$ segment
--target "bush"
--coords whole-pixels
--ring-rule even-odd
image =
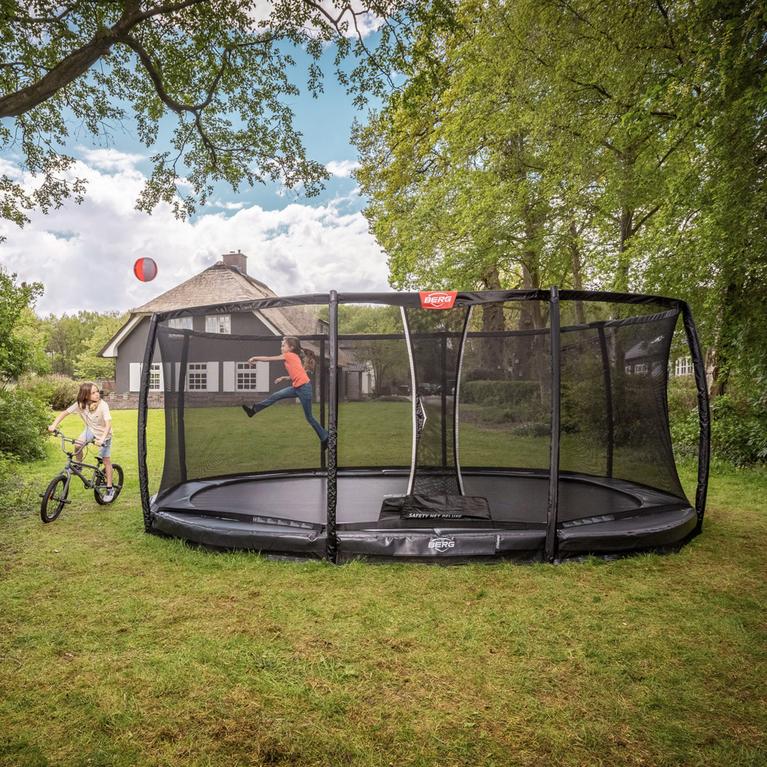
[[[466,374],[466,381],[472,381],[483,380],[487,381],[496,380],[503,380],[505,376],[504,370],[500,368],[478,368],[469,369]]]
[[[677,376],[669,379],[667,392],[668,398],[669,413],[671,418],[678,417],[685,418],[690,411],[697,408],[697,390],[694,377],[690,376]]]
[[[536,402],[540,392],[539,384],[533,381],[519,380],[515,381],[505,380],[476,380],[465,382],[461,388],[461,401],[470,404],[495,405],[507,405],[517,407],[524,404],[529,405],[534,403],[538,408],[540,403]]]
[[[511,433],[518,436],[538,437],[549,436],[551,432],[550,424],[543,422],[527,422],[515,426],[511,429]]]
[[[58,374],[40,376],[32,375],[22,377],[18,383],[18,388],[26,390],[37,399],[47,404],[53,409],[57,411],[63,410],[76,400],[80,383],[66,376]]]
[[[753,403],[743,401],[738,402],[726,395],[715,398],[712,404],[712,444],[715,455],[738,465],[748,465],[767,462],[767,410],[758,407]]]
[[[757,402],[735,399],[726,394],[714,399],[711,405],[712,421],[711,435],[713,456],[722,459],[739,466],[744,466],[767,462],[767,410]],[[682,418],[676,420],[672,426],[672,435],[675,447],[681,455],[697,456],[699,433],[699,425],[697,409],[690,411]]]
[[[44,457],[47,427],[51,419],[50,413],[45,405],[24,389],[18,388],[13,390],[0,391],[0,454],[5,453],[18,458],[24,462]]]

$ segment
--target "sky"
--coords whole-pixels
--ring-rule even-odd
[[[237,195],[229,187],[219,186],[210,202],[188,221],[177,221],[168,205],[158,206],[151,215],[135,210],[135,202],[149,171],[148,156],[159,148],[144,148],[128,127],[113,131],[109,145],[93,143],[89,136],[75,137],[65,150],[78,160],[72,174],[88,179],[85,201],[79,205],[71,200],[46,215],[36,212],[22,229],[0,218],[0,265],[22,281],[42,281],[46,290],[35,306],[38,315],[74,313],[80,310],[125,311],[143,304],[219,261],[222,254],[239,250],[248,256],[248,273],[282,295],[344,291],[388,291],[386,258],[370,233],[362,211],[365,203],[351,174],[356,164],[356,151],[349,141],[353,119],[364,120],[365,113],[356,111],[344,89],[336,83],[330,67],[326,66],[325,93],[316,100],[306,93],[292,100],[297,130],[302,131],[308,157],[324,164],[332,175],[320,196],[309,198],[276,184],[241,189]],[[136,258],[151,256],[159,266],[156,279],[145,284],[137,280],[131,271]],[[0,152],[0,172],[26,181],[12,152]],[[324,58],[332,60],[332,49]]]

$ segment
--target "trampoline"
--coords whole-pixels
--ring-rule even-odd
[[[337,563],[354,559],[448,562],[507,559],[550,561],[572,557],[675,549],[702,531],[709,461],[709,419],[704,366],[691,313],[685,302],[665,297],[551,289],[547,291],[392,293],[330,293],[196,307],[153,315],[149,324],[139,399],[139,475],[145,530],[220,549],[245,549],[278,556],[324,558]],[[700,434],[697,485],[694,504],[684,495],[674,460],[666,398],[671,349],[691,355],[698,395]],[[314,413],[331,434],[326,452],[293,400],[276,404],[249,420],[239,406],[266,398],[284,373],[281,362],[246,363],[252,355],[277,355],[282,335],[296,335],[317,364],[313,374]],[[164,418],[164,445],[146,445],[149,416]],[[148,411],[149,389],[163,391],[163,411]],[[230,327],[231,333],[205,332],[210,327]],[[228,323],[205,321],[226,314]]]

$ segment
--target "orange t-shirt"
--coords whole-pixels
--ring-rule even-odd
[[[285,352],[283,356],[286,370],[291,380],[291,384],[295,389],[309,382],[310,380],[301,362],[299,355],[293,352]]]

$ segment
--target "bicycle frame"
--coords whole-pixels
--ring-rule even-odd
[[[89,464],[74,458],[76,452],[80,452],[86,448],[88,444],[92,444],[92,442],[80,443],[76,440],[73,440],[62,435],[58,435],[61,437],[62,449],[67,456],[67,462],[63,470],[67,476],[64,491],[68,493],[73,473],[81,480],[86,489],[93,489],[96,484],[97,473],[103,473],[102,463],[101,459],[97,458],[97,465]],[[70,442],[74,445],[79,445],[79,448],[75,451],[70,452],[64,448],[64,441]],[[82,469],[92,470],[93,474],[90,478],[83,473]]]

